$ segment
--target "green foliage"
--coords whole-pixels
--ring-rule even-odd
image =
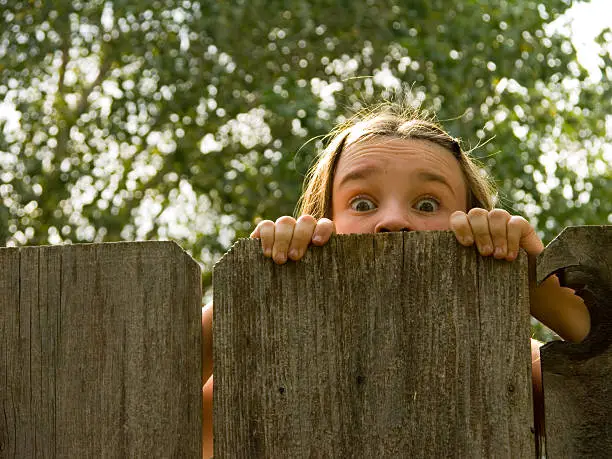
[[[546,34],[545,25],[567,10],[571,1],[441,0],[320,1],[316,2],[277,0],[110,2],[0,0],[0,98],[13,105],[18,115],[0,115],[0,244],[33,244],[174,238],[204,263],[208,283],[212,264],[234,238],[247,236],[257,218],[273,218],[293,212],[305,172],[321,143],[319,139],[341,118],[364,103],[391,95],[396,84],[410,87],[413,99],[437,111],[442,124],[472,147],[483,144],[473,152],[498,179],[501,192],[500,205],[531,219],[547,242],[566,225],[608,223],[612,213],[611,158],[603,149],[612,92],[608,78],[594,84],[577,62],[574,49],[566,37]],[[601,61],[604,74],[612,72],[609,54]],[[612,41],[609,34],[602,36],[602,44]]]

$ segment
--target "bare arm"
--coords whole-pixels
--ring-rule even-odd
[[[590,330],[590,314],[582,298],[574,294],[572,289],[561,286],[557,277],[553,275],[545,280],[538,286],[533,288],[531,294],[531,314],[537,319],[560,335],[563,339],[574,342],[580,342],[587,336]]]
[[[202,422],[202,455],[203,459],[207,459],[213,457],[213,422],[213,378],[212,375],[203,388]]]
[[[212,329],[213,307],[212,302],[202,308],[202,380],[202,384],[206,383],[212,374],[213,366],[212,343]]]
[[[203,459],[207,459],[213,456],[213,440],[212,417],[212,403],[213,383],[212,372],[213,368],[212,347],[212,328],[213,306],[212,302],[202,308],[202,382],[203,386],[202,427],[202,434],[203,444],[202,455]]]

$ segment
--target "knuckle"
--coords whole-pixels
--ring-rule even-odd
[[[508,222],[508,226],[517,227],[521,227],[525,225],[530,226],[528,222],[524,217],[520,216],[511,216],[511,217]]]
[[[274,222],[270,220],[262,220],[257,226],[260,228],[268,227],[273,226],[274,226]]]
[[[332,231],[332,233],[335,229],[335,226],[332,220],[325,218],[321,218],[317,223],[317,230],[322,231],[320,230],[327,231]]]
[[[517,215],[516,216],[512,216],[511,219],[513,221],[523,223],[523,224],[526,223],[528,224],[528,222],[524,217]]]
[[[471,218],[476,217],[482,217],[487,215],[488,211],[484,209],[480,208],[473,208],[469,210],[467,215]]]
[[[464,212],[460,211],[457,211],[452,214],[451,215],[449,221],[451,228],[458,228],[456,229],[464,228],[468,225],[467,216]]]
[[[316,220],[313,216],[306,214],[304,215],[302,215],[298,218],[297,223],[300,223],[314,225],[318,222]]]
[[[467,215],[465,212],[461,211],[454,211],[450,216],[450,220],[460,222],[458,221],[463,221],[463,220]]]
[[[290,216],[281,216],[276,220],[276,224],[279,225],[286,225],[290,224],[291,225],[295,225],[296,222],[294,218]]]
[[[508,220],[512,217],[511,216],[506,210],[502,209],[494,209],[490,211],[489,212],[489,218],[492,220],[504,221]]]

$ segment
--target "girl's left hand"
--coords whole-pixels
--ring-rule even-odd
[[[468,212],[456,211],[450,217],[450,227],[462,245],[469,246],[476,243],[479,253],[484,256],[492,255],[497,259],[505,259],[512,262],[517,257],[519,248],[523,249],[530,255],[536,256],[545,248],[535,230],[526,219],[520,216],[513,216],[503,209],[494,209],[490,211],[480,208],[472,208]]]

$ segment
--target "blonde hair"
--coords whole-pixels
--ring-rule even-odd
[[[493,182],[481,172],[477,161],[461,148],[460,141],[449,134],[426,113],[397,102],[385,102],[377,106],[361,110],[346,122],[333,129],[327,137],[331,139],[307,174],[302,195],[297,206],[297,215],[309,214],[318,219],[324,217],[331,218],[332,185],[338,160],[343,150],[356,143],[380,137],[423,140],[432,142],[450,151],[458,161],[466,181],[468,192],[467,201],[468,209],[479,207],[489,210],[493,209],[495,189]]]

